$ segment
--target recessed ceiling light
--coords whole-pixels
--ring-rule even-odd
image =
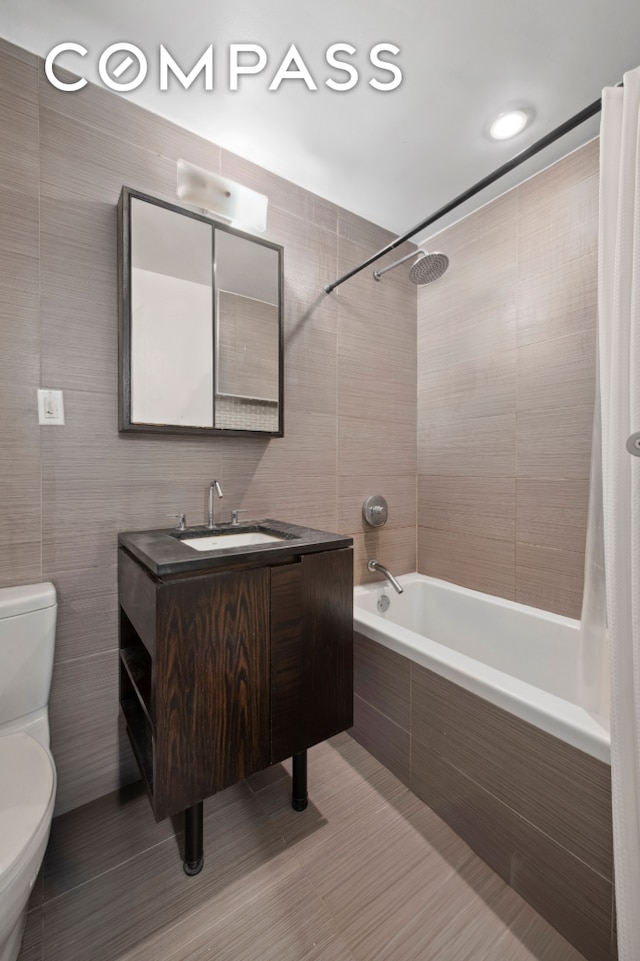
[[[528,124],[531,118],[531,114],[526,109],[514,109],[500,113],[490,124],[489,129],[489,136],[495,140],[505,140],[513,137],[520,133]]]

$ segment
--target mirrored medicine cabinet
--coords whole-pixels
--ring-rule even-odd
[[[194,212],[124,187],[119,201],[119,214],[120,431],[283,436],[283,250],[280,246],[242,232]]]

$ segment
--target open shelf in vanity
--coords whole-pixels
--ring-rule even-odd
[[[120,705],[136,760],[148,790],[152,795],[153,791],[153,713],[151,705],[152,673],[152,660],[150,654],[138,637],[124,610],[120,606]]]

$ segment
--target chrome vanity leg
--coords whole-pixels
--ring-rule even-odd
[[[203,801],[185,809],[184,813],[185,819],[185,857],[183,866],[185,874],[193,876],[201,872],[203,865]]]
[[[305,810],[308,804],[307,781],[307,750],[293,756],[292,761],[292,806],[294,810],[299,811]]]

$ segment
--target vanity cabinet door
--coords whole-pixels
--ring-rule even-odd
[[[353,561],[351,548],[302,556],[297,564],[271,569],[271,764],[295,754],[352,726],[353,722]]]
[[[154,808],[157,819],[178,812],[269,765],[269,569],[258,569],[192,577],[159,584],[157,600],[157,703],[162,706],[156,717],[156,765],[154,789]]]

